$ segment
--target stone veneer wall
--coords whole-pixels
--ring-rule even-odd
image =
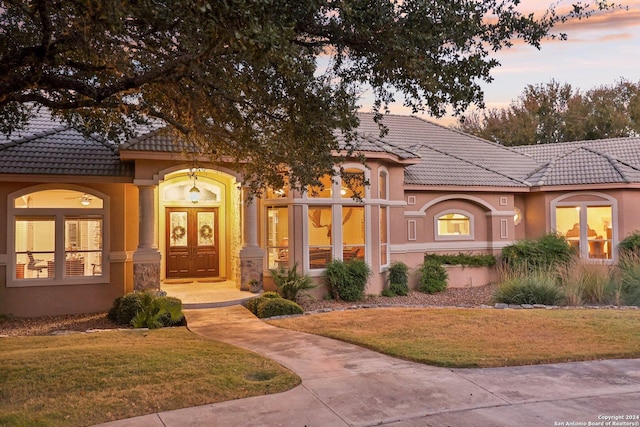
[[[134,291],[151,290],[160,290],[160,263],[136,263],[133,265],[134,279]]]
[[[228,277],[236,282],[236,284],[239,288],[241,281],[241,274],[239,253],[242,246],[241,210],[241,192],[236,185],[232,185],[230,191],[231,206],[230,219],[230,229],[231,233],[229,254],[230,252],[230,269]]]

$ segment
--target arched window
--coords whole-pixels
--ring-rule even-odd
[[[614,247],[617,237],[617,232],[615,220],[617,207],[615,199],[601,193],[574,193],[559,197],[551,202],[552,212],[552,222],[556,231],[564,235],[569,243],[576,249],[582,258],[604,260],[612,260],[614,256]]]
[[[13,226],[8,240],[14,256],[9,262],[11,275],[8,280],[9,286],[19,286],[57,284],[76,284],[103,281],[107,271],[102,262],[105,257],[105,200],[94,194],[73,189],[45,189],[15,196],[9,208],[9,218],[13,218]]]
[[[435,218],[435,232],[436,240],[457,239],[473,239],[473,216],[465,211],[455,211],[449,211],[438,214]]]

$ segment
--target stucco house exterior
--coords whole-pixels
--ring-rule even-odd
[[[190,278],[235,281],[239,289],[247,289],[252,279],[269,284],[269,268],[297,266],[320,281],[323,270],[329,259],[363,258],[374,271],[366,292],[373,295],[383,290],[388,266],[394,261],[403,261],[411,267],[419,266],[425,253],[496,253],[514,241],[554,231],[563,232],[584,258],[600,262],[615,262],[617,241],[640,227],[640,137],[509,148],[470,136],[412,116],[386,115],[383,121],[390,131],[382,138],[371,114],[360,114],[359,151],[367,157],[366,166],[355,160],[342,165],[348,172],[362,174],[368,182],[362,201],[354,200],[350,191],[327,177],[323,189],[301,193],[285,189],[269,189],[261,200],[249,200],[241,173],[233,169],[233,162],[211,165],[203,155],[195,161],[161,129],[150,130],[121,145],[89,136],[46,118],[34,120],[27,129],[0,142],[0,222],[5,224],[0,237],[0,313],[27,316],[98,312],[108,309],[115,298],[133,290],[162,287],[164,280]]]

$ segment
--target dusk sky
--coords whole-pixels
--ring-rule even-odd
[[[546,83],[554,79],[561,83],[570,83],[572,87],[587,90],[597,86],[613,84],[622,78],[634,82],[640,81],[640,0],[622,0],[618,3],[628,6],[629,10],[600,13],[585,20],[570,22],[557,27],[555,32],[562,32],[568,34],[568,41],[544,40],[540,50],[518,42],[511,48],[498,53],[495,57],[502,65],[493,70],[494,82],[482,85],[485,91],[485,102],[487,107],[505,107],[521,94],[526,85]],[[524,0],[520,9],[524,11],[538,11],[542,13],[552,3],[539,0]],[[411,114],[410,110],[403,108],[400,101],[391,107],[392,113]],[[449,117],[438,121],[443,124],[455,123],[455,119]],[[571,4],[571,1],[561,1],[559,6]],[[426,114],[420,116],[430,120],[434,120]],[[368,109],[363,104],[363,111]]]

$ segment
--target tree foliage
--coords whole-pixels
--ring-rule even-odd
[[[295,1],[283,0],[171,1],[125,0],[119,2],[76,0],[0,0],[0,130],[7,134],[25,124],[40,105],[79,128],[121,141],[135,134],[136,125],[158,119],[213,161],[234,159],[250,181],[280,186],[286,179],[294,188],[317,182],[317,178],[331,170],[339,137],[348,144],[357,121],[355,114],[359,97],[365,88],[371,88],[375,97],[375,112],[382,112],[398,93],[413,110],[442,115],[448,105],[460,113],[472,104],[482,105],[481,81],[491,81],[490,70],[499,65],[491,53],[510,46],[515,38],[537,47],[550,34],[554,25],[571,18],[584,17],[611,4],[599,1],[575,7],[565,14],[552,9],[538,17],[517,11],[519,1],[487,0],[452,1],[395,0]]]
[[[584,92],[574,88],[569,84],[561,84],[553,80],[547,84],[528,85],[521,96],[507,108],[477,111],[463,117],[456,128],[462,131],[509,146],[541,144],[560,142],[634,136],[640,135],[640,84],[622,80],[613,85],[596,87]]]

